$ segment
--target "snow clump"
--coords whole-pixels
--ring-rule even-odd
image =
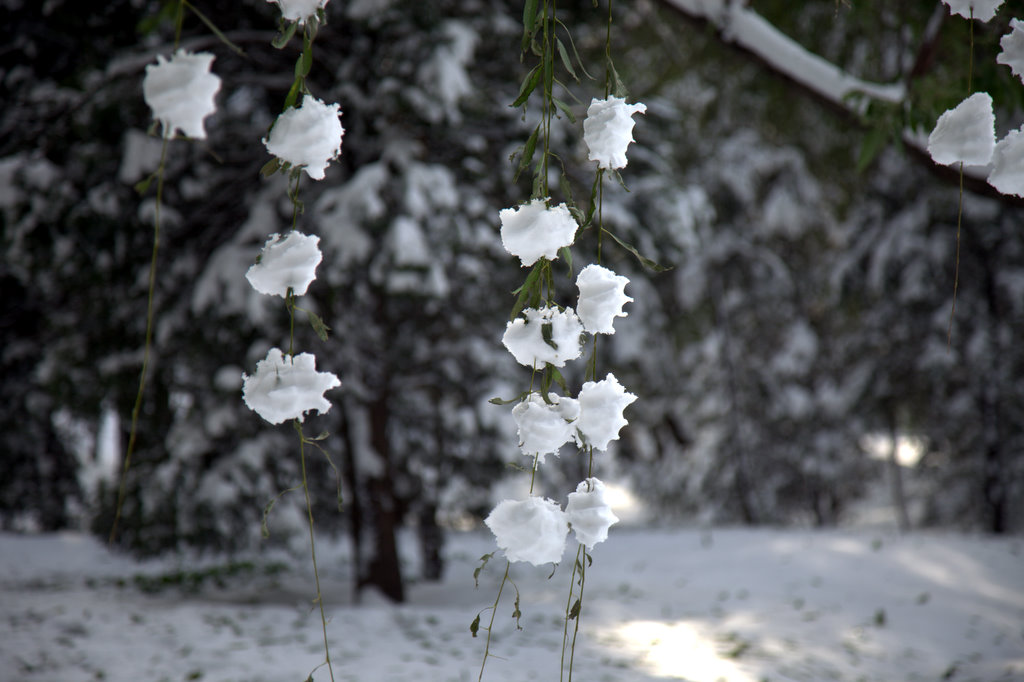
[[[313,409],[322,414],[328,412],[332,404],[322,395],[325,391],[340,385],[340,381],[333,373],[316,371],[315,356],[306,352],[293,356],[285,356],[279,348],[271,348],[265,359],[257,363],[256,373],[251,376],[243,374],[243,400],[248,407],[272,424],[279,424],[290,419],[304,420],[305,413]]]
[[[566,515],[578,542],[586,547],[590,552],[596,544],[607,540],[609,527],[619,521],[604,498],[605,486],[599,479],[591,477],[580,483],[575,492],[569,494],[565,511]]]
[[[996,59],[998,63],[1009,66],[1014,74],[1024,81],[1024,21],[1017,19],[1011,19],[1010,24],[1012,32],[1002,37],[1000,41],[1001,51]]]
[[[308,236],[293,230],[282,241],[279,234],[272,234],[264,246],[257,263],[251,266],[246,274],[246,278],[255,290],[263,294],[286,297],[290,288],[295,296],[305,295],[310,283],[316,279],[315,270],[323,258],[318,246],[319,236]]]
[[[511,412],[517,424],[521,450],[525,456],[537,456],[537,465],[542,464],[547,454],[556,454],[564,444],[573,439],[574,431],[572,423],[579,416],[579,404],[577,400],[549,393],[547,402],[538,394],[532,393],[527,399],[517,404]]]
[[[577,359],[582,353],[580,337],[584,330],[582,324],[573,309],[567,308],[561,311],[555,307],[547,307],[540,309],[530,308],[523,311],[525,317],[518,317],[507,324],[502,342],[519,363],[529,367],[536,367],[548,362],[556,367],[563,367],[567,361]],[[550,344],[545,339],[544,327],[550,328]]]
[[[171,138],[179,128],[188,137],[202,139],[206,137],[203,119],[215,111],[214,97],[220,88],[221,78],[209,72],[215,55],[206,52],[192,53],[178,49],[168,62],[163,55],[157,55],[157,64],[148,64],[143,82],[143,94],[146,104],[152,109],[154,118],[162,124],[164,138]]]
[[[576,283],[579,290],[577,312],[586,330],[591,333],[614,334],[613,318],[628,316],[622,309],[624,304],[634,300],[624,294],[624,288],[629,281],[626,277],[617,275],[611,270],[596,264],[589,264],[579,273]]]
[[[504,551],[509,561],[526,561],[538,566],[548,563],[558,563],[563,555],[569,528],[566,515],[555,501],[532,496],[524,500],[516,501],[506,499],[499,503],[484,521],[495,536],[498,547]]]
[[[1009,132],[996,146],[992,159],[993,167],[988,179],[989,184],[1004,194],[1024,197],[1024,126],[1018,130]]]
[[[991,20],[995,15],[997,9],[1003,4],[1003,0],[942,0],[950,9],[951,14],[957,14],[965,18],[972,18],[985,22]]]
[[[319,180],[324,179],[326,166],[339,155],[344,131],[340,124],[339,104],[326,104],[306,93],[301,106],[289,108],[279,115],[267,138],[262,140],[270,153],[293,166],[302,167],[312,179]]]
[[[980,92],[970,96],[953,109],[948,110],[941,115],[928,139],[928,151],[935,162],[944,165],[961,162],[967,165],[984,165],[990,162],[995,147],[994,118],[992,98],[988,93]]]
[[[522,266],[531,266],[541,257],[553,260],[557,258],[559,249],[572,245],[578,225],[564,203],[549,209],[546,205],[546,199],[537,199],[516,208],[503,209],[498,213],[501,224],[500,232],[503,246],[509,253],[520,258]]]
[[[605,379],[599,382],[587,381],[582,387],[578,397],[580,412],[577,422],[577,427],[587,443],[597,450],[606,450],[610,441],[619,439],[619,431],[629,423],[623,416],[624,409],[636,400],[637,396],[626,391],[613,374],[608,373]]]
[[[634,141],[632,133],[635,122],[631,119],[634,113],[646,113],[646,105],[639,103],[630,105],[625,103],[624,98],[610,97],[604,100],[593,99],[587,111],[587,117],[584,121],[584,140],[589,150],[588,158],[592,161],[597,161],[599,168],[612,169],[624,168],[627,164],[626,151],[629,144]]]
[[[278,4],[284,19],[291,22],[298,22],[301,26],[307,20],[315,16],[318,10],[323,9],[329,0],[266,0],[270,3]]]

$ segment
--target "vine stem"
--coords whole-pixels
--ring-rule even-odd
[[[498,607],[504,586],[508,582],[511,562],[507,560],[504,574],[494,603],[491,609],[491,614],[489,623],[487,629],[487,637],[485,643],[485,651],[478,678],[478,682],[482,681],[486,664],[490,655],[489,651],[493,626]]]
[[[316,601],[318,605],[321,618],[325,657],[325,663],[328,669],[331,681],[334,682],[333,668],[330,657],[327,629],[327,622],[323,602],[315,548],[314,527],[311,499],[308,484],[305,450],[306,439],[300,424],[296,421],[296,428],[300,437],[300,454],[302,481],[301,486],[305,496],[312,563],[314,575],[316,594]]]
[[[961,233],[963,209],[964,177],[964,165],[961,161],[959,171],[959,186],[958,209],[955,254],[954,285],[953,296],[947,330],[947,350],[951,350],[952,333],[957,301],[960,264]],[[968,96],[972,95],[973,87],[974,28],[973,19],[973,6],[970,10],[969,27],[969,57],[968,80]]]

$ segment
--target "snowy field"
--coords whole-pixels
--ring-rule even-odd
[[[588,579],[575,678],[584,682],[673,680],[746,682],[780,681],[1024,680],[1024,540],[921,533],[902,537],[870,530],[832,531],[717,529],[711,531],[622,528],[596,548]],[[322,659],[320,617],[311,603],[312,581],[300,560],[290,569],[265,556],[234,564],[137,563],[109,553],[93,539],[73,534],[40,536],[0,535],[0,682],[145,681],[301,682]],[[491,536],[472,532],[449,537],[447,578],[440,584],[412,584],[409,604],[396,607],[375,598],[352,604],[344,546],[321,542],[321,571],[326,574],[328,629],[338,681],[476,681],[485,642],[469,635],[469,622],[494,598],[504,561],[491,562],[474,591],[472,573],[480,556],[493,548]],[[570,566],[562,566],[549,581],[549,570],[515,564],[512,573],[522,596],[522,631],[515,631],[510,598],[504,599],[496,621],[487,681],[557,680]],[[329,679],[323,668],[315,673],[317,682]],[[197,589],[180,586],[198,580]]]

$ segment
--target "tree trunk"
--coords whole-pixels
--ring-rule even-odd
[[[896,517],[898,530],[902,533],[910,531],[910,522],[906,502],[901,466],[898,460],[898,435],[896,417],[890,409],[888,412],[890,445],[887,461],[888,475],[890,487],[891,501]]]

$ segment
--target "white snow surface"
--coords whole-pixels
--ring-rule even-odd
[[[566,362],[577,358],[582,354],[581,336],[584,331],[583,325],[571,307],[561,311],[554,307],[547,307],[542,309],[528,308],[523,311],[523,316],[509,322],[502,339],[504,345],[519,363],[529,367],[540,367],[546,362],[558,367],[563,367]],[[550,325],[552,346],[544,340],[544,329],[545,325]]]
[[[900,536],[883,529],[830,530],[648,529],[616,525],[588,568],[574,678],[599,681],[800,682],[903,682],[947,679],[1024,680],[1024,540],[923,532]],[[303,679],[323,660],[320,619],[312,605],[313,589],[308,557],[284,557],[271,552],[238,558],[251,561],[258,569],[190,593],[171,587],[147,595],[136,588],[135,580],[211,567],[212,556],[201,563],[178,557],[140,564],[108,550],[102,542],[79,534],[23,535],[0,533],[0,681],[47,682],[178,680],[268,682]],[[489,532],[450,533],[445,549],[448,566],[442,583],[411,582],[408,603],[396,607],[370,596],[357,605],[351,600],[351,553],[346,543],[317,538],[332,658],[337,682],[368,681],[407,682],[476,680],[483,655],[483,636],[472,638],[467,627],[477,612],[493,603],[505,566],[497,557],[483,570],[477,590],[471,573],[495,543]],[[522,631],[516,631],[508,585],[499,606],[492,641],[485,681],[556,680],[571,562],[565,561],[549,581],[550,568],[516,564],[510,570],[521,595]],[[400,538],[407,578],[417,576],[417,548],[411,537]],[[276,576],[263,575],[270,562],[284,559],[288,570]],[[315,672],[317,682],[329,679],[324,669]]]
[[[316,357],[308,352],[287,357],[279,348],[271,348],[264,360],[259,361],[254,376],[243,375],[243,400],[248,407],[272,424],[278,424],[291,419],[303,420],[307,411],[314,410],[321,414],[328,412],[332,404],[322,395],[326,391],[340,385],[337,376],[329,372],[316,372]]]
[[[1002,5],[1004,0],[942,0],[950,9],[951,14],[959,15],[968,19],[972,18],[984,22],[990,21],[995,15],[998,8]]]
[[[318,246],[319,237],[312,235],[305,235],[297,231],[291,231],[282,239],[278,233],[270,235],[261,252],[259,261],[250,267],[246,274],[246,278],[255,290],[263,294],[286,297],[289,289],[293,290],[294,295],[301,296],[305,294],[310,283],[316,279],[316,268],[322,260],[322,255]]]
[[[979,92],[973,94],[954,108],[946,111],[939,118],[934,129],[928,139],[928,150],[934,162],[944,165],[961,162],[967,165],[986,165],[991,160],[995,146],[994,118],[992,97],[987,93]]]
[[[1024,82],[1024,21],[1017,19],[1010,19],[1011,32],[1002,37],[1000,41],[1001,50],[996,59],[997,63],[1009,66],[1012,72]]]
[[[485,520],[485,524],[492,530],[497,544],[511,562],[528,562],[536,566],[560,562],[565,550],[567,534],[569,529],[567,516],[555,501],[534,496],[521,500],[502,500]]]
[[[992,160],[992,170],[988,178],[988,182],[999,191],[1004,194],[1013,195],[1024,197],[1024,126],[1019,130],[1011,131],[1001,140],[996,144]]]
[[[559,249],[572,244],[578,225],[564,203],[549,209],[546,205],[546,199],[540,198],[515,208],[502,209],[498,212],[501,224],[500,233],[503,246],[510,254],[519,257],[523,266],[531,266],[541,257],[553,260],[557,258]]]
[[[587,332],[595,333],[614,334],[614,318],[628,316],[622,309],[625,304],[634,300],[624,294],[624,290],[629,281],[626,277],[618,275],[612,270],[596,264],[589,264],[580,271],[576,281],[579,292],[577,307],[577,313]]]
[[[634,141],[632,134],[635,123],[632,118],[634,113],[646,113],[646,105],[641,103],[626,104],[624,98],[611,97],[601,100],[593,98],[588,110],[584,123],[584,139],[589,151],[588,156],[589,160],[598,162],[599,168],[612,169],[625,168],[628,162],[626,152],[629,144]]]
[[[307,20],[315,16],[318,9],[323,9],[329,0],[266,0],[270,3],[278,4],[283,16],[286,21],[297,22],[301,25]]]
[[[143,96],[146,103],[152,110],[154,118],[161,123],[164,137],[173,137],[179,128],[186,136],[202,139],[206,137],[203,120],[216,110],[214,98],[221,85],[221,78],[209,72],[215,56],[209,52],[192,53],[179,49],[168,61],[164,55],[157,55],[157,64],[148,64],[143,82]]]
[[[328,104],[306,93],[300,106],[287,109],[279,115],[268,137],[263,139],[264,145],[271,154],[296,167],[302,167],[311,179],[322,180],[325,176],[325,169],[340,153],[344,130],[340,122],[340,104]]]

